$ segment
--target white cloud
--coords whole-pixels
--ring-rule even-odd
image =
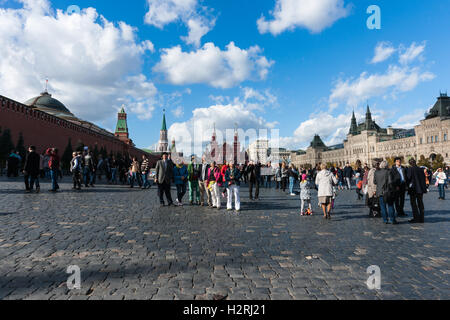
[[[379,42],[375,49],[375,55],[371,62],[373,64],[385,61],[386,60],[390,57],[396,52],[396,50],[390,43],[386,42]]]
[[[424,115],[425,111],[424,109],[415,109],[417,110],[413,110],[409,113],[399,118],[398,118],[396,122],[392,124],[392,127],[397,128],[401,128],[408,129],[413,128],[420,123],[420,121],[424,119]]]
[[[287,30],[292,30],[297,27],[305,28],[314,33],[319,33],[326,28],[331,26],[339,19],[347,17],[350,13],[351,9],[351,5],[345,5],[344,0],[277,0],[275,8],[272,14],[274,19],[268,22],[263,15],[257,22],[259,32],[263,34],[269,32],[275,36]]]
[[[420,45],[418,45],[414,42],[413,42],[410,47],[405,50],[404,51],[400,56],[399,60],[401,64],[408,64],[412,62],[417,58],[424,52],[426,46],[425,42]]]
[[[183,150],[185,154],[193,154],[194,148],[198,143],[204,147],[207,143],[211,141],[214,125],[215,124],[218,135],[218,141],[221,142],[226,138],[227,133],[233,133],[236,124],[240,132],[255,129],[257,133],[259,129],[265,129],[270,130],[278,124],[275,122],[269,122],[252,111],[242,104],[234,104],[222,105],[218,104],[205,108],[197,108],[192,111],[192,116],[188,121],[175,123],[170,126],[169,131],[169,137],[171,141],[174,137],[177,144],[177,151]],[[241,140],[241,146],[245,142]]]
[[[302,122],[294,132],[292,137],[280,137],[280,147],[288,148],[292,150],[305,149],[308,147],[316,134],[320,135],[323,140],[328,146],[342,143],[346,137],[350,126],[351,114],[342,114],[334,116],[327,112],[313,113],[310,118]]]
[[[180,21],[184,23],[188,28],[189,32],[187,37],[181,37],[187,44],[191,44],[199,47],[201,43],[201,38],[211,30],[215,24],[215,19],[207,18],[209,14],[207,8],[199,5],[199,0],[147,0],[149,6],[149,10],[145,17],[145,22],[161,29],[168,24]]]
[[[183,107],[179,106],[176,109],[172,110],[172,114],[177,118],[183,117],[184,113]]]
[[[39,94],[43,88],[43,81],[47,76],[50,81],[50,90],[54,97],[60,100],[76,115],[89,121],[99,121],[114,118],[116,110],[125,102],[127,110],[135,113],[141,118],[150,118],[153,110],[154,97],[157,91],[154,85],[141,73],[142,58],[146,51],[153,51],[153,44],[149,41],[140,42],[136,40],[135,29],[123,22],[115,24],[98,14],[94,8],[84,9],[81,14],[67,14],[58,9],[55,14],[47,0],[23,0],[23,8],[15,9],[0,9],[0,91],[5,95],[20,101],[24,101]]]
[[[245,50],[238,47],[231,41],[223,51],[212,43],[206,43],[202,48],[189,52],[183,52],[180,46],[178,46],[162,50],[161,61],[155,66],[153,70],[164,74],[168,82],[177,85],[204,83],[216,88],[230,88],[246,80],[261,79],[265,79],[270,67],[274,64],[261,54],[261,50],[257,45]]]
[[[420,83],[434,79],[435,75],[429,72],[425,72],[416,67],[411,68],[409,67],[389,66],[388,70],[382,74],[371,74],[364,72],[356,79],[338,80],[331,93],[329,100],[330,105],[335,108],[340,102],[344,102],[350,106],[355,106],[364,101],[373,97],[388,95],[395,96],[395,93],[411,91]]]

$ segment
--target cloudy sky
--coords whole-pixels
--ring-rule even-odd
[[[362,119],[368,101],[379,124],[410,128],[417,123],[442,91],[450,90],[449,33],[448,1],[285,0],[136,0],[130,1],[0,0],[0,94],[24,102],[42,91],[47,77],[50,92],[78,116],[110,130],[114,130],[117,110],[124,104],[128,112],[131,137],[140,148],[154,146],[158,141],[163,109],[167,110],[169,134],[180,142],[180,148],[187,148],[184,138],[195,135],[195,127],[203,133],[210,132],[215,122],[218,130],[232,129],[237,125],[241,130],[278,129],[282,146],[298,150],[309,144],[314,134],[320,134],[327,144],[340,143],[348,131],[352,109]],[[368,18],[367,7],[376,3],[381,9],[381,30],[368,30],[366,23]],[[82,10],[78,13],[67,9],[74,4]]]

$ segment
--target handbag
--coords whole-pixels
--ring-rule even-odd
[[[366,195],[368,194],[368,185],[365,185],[363,189],[363,194]]]

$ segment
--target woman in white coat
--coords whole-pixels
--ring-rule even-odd
[[[318,187],[318,194],[319,202],[322,207],[324,215],[324,219],[331,219],[331,214],[333,191],[333,185],[336,185],[338,182],[337,178],[329,171],[327,169],[326,165],[322,163],[321,167],[321,171],[317,175],[315,183]]]

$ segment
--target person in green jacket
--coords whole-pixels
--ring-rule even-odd
[[[193,205],[199,205],[200,203],[199,176],[200,178],[200,166],[197,164],[195,164],[195,156],[193,156],[192,155],[190,164],[188,166],[188,178],[189,192],[189,196],[190,204]]]

